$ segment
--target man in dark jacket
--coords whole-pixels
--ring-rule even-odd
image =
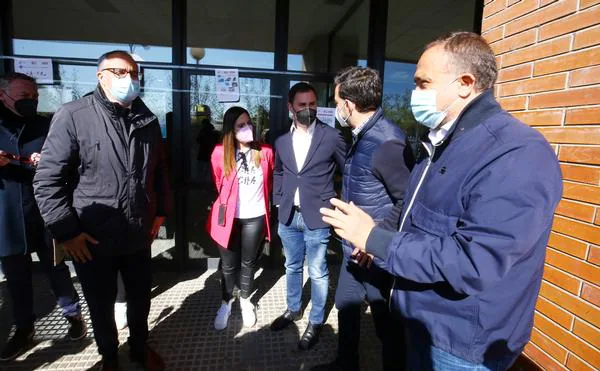
[[[54,293],[65,317],[70,322],[69,337],[73,340],[78,340],[86,335],[87,329],[80,313],[79,297],[72,284],[68,267],[63,262],[55,267],[53,263],[52,245],[35,202],[32,183],[36,165],[49,127],[49,121],[36,113],[38,94],[36,81],[25,74],[13,73],[0,77],[0,261],[5,274],[16,325],[16,331],[0,355],[0,360],[12,360],[22,353],[31,342],[35,332],[34,325],[32,269],[31,252],[36,252],[43,270],[49,279]]]
[[[95,339],[102,358],[104,371],[118,369],[117,355],[118,341],[113,309],[117,290],[117,272],[121,273],[127,295],[127,313],[130,336],[128,341],[132,360],[141,363],[146,370],[162,370],[165,366],[161,357],[147,346],[151,282],[151,257],[150,246],[169,209],[168,182],[159,124],[156,116],[152,114],[139,97],[139,76],[137,64],[126,51],[114,51],[103,55],[99,60],[97,73],[99,84],[94,93],[62,106],[54,115],[34,181],[35,195],[43,217],[55,239],[63,243],[65,252],[72,257],[90,310]]]
[[[429,156],[418,160],[410,177],[398,232],[391,232],[375,225],[372,219],[358,207],[336,200],[331,200],[338,210],[322,209],[324,219],[355,247],[354,253],[368,253],[385,260],[387,270],[396,277],[392,300],[392,309],[400,313],[406,322],[409,348],[407,353],[409,370],[504,370],[509,368],[530,338],[535,305],[543,274],[545,251],[552,225],[554,211],[561,197],[562,185],[560,168],[554,151],[540,133],[517,120],[499,106],[491,91],[497,76],[496,60],[490,47],[480,35],[467,32],[457,32],[439,39],[428,45],[418,63],[414,79],[416,86],[411,98],[411,107],[417,121],[431,129],[422,142]]]
[[[353,66],[341,71],[335,78],[336,117],[341,126],[352,128],[353,143],[347,154],[343,177],[342,199],[346,202],[352,202],[370,215],[383,229],[397,231],[403,198],[413,162],[406,141],[406,136],[402,130],[384,117],[382,106],[382,85],[378,72],[369,68]],[[342,243],[344,253],[334,302],[338,310],[338,321],[339,329],[337,358],[332,363],[315,367],[314,370],[339,370],[350,371],[359,369],[359,349],[361,306],[365,298],[369,303],[377,335],[382,343],[384,370],[402,370],[404,360],[402,327],[390,314],[388,301],[393,279],[384,269],[385,263],[376,257],[374,263],[369,255],[365,254],[358,258],[352,257],[353,247],[346,239]]]
[[[328,206],[328,200],[335,196],[334,183],[334,175],[336,167],[343,168],[346,151],[346,145],[340,131],[328,126],[316,118],[317,99],[316,89],[307,83],[301,82],[294,85],[290,90],[288,98],[288,107],[293,116],[293,122],[289,132],[278,138],[275,143],[276,149],[274,176],[273,203],[279,207],[278,213],[279,223],[278,233],[282,241],[285,257],[287,296],[287,310],[270,324],[273,331],[281,330],[302,317],[301,304],[303,266],[306,255],[308,262],[308,270],[311,280],[311,295],[312,305],[308,325],[299,342],[299,348],[305,350],[312,348],[318,340],[325,313],[325,306],[328,293],[329,275],[326,258],[327,247],[330,239],[330,227],[321,220],[318,208]]]

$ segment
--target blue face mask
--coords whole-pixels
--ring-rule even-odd
[[[458,98],[442,111],[437,111],[437,94],[436,90],[415,90],[412,91],[410,106],[411,104],[411,110],[417,122],[431,129],[436,129],[444,119],[446,117],[448,109],[458,100]],[[456,79],[451,82],[448,85],[452,84]]]
[[[132,80],[128,74],[126,77],[120,79],[118,78],[113,78],[112,82],[111,95],[120,103],[128,106],[134,100],[139,96],[140,90],[140,84],[139,80]]]

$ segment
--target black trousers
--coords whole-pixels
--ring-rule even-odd
[[[404,329],[402,323],[389,310],[388,302],[393,280],[392,276],[373,264],[370,268],[363,268],[351,262],[345,254],[341,266],[335,298],[335,303],[338,310],[338,322],[339,328],[337,361],[342,364],[345,370],[359,370],[359,345],[360,335],[361,305],[366,297],[369,304],[375,327],[376,333],[382,344],[383,370],[404,370],[406,362],[405,357],[406,350]]]
[[[17,328],[29,329],[33,327],[35,319],[34,311],[33,272],[32,258],[30,253],[1,257],[0,260],[7,282],[8,291],[11,298],[13,314]],[[36,250],[43,271],[49,280],[51,288],[65,317],[76,316],[80,314],[80,308],[79,297],[72,283],[69,269],[63,260],[57,267],[53,263],[53,251],[46,241],[39,241]]]
[[[83,264],[74,263],[89,309],[96,343],[100,354],[107,359],[117,357],[118,345],[118,335],[114,318],[114,305],[117,294],[117,286],[118,272],[120,272],[127,295],[127,317],[130,334],[128,341],[131,351],[139,353],[143,352],[148,336],[148,318],[150,307],[152,278],[151,273],[151,253],[150,248],[145,248],[137,252],[120,256],[103,256],[95,253],[95,249],[91,250],[93,259]]]
[[[220,247],[219,249],[221,258],[220,265],[222,276],[221,284],[222,290],[222,300],[229,301],[233,296],[233,291],[236,284],[240,289],[240,294],[242,298],[248,298],[254,289],[254,276],[259,250],[265,236],[265,215],[259,217],[247,219],[234,219],[229,247],[227,248]]]

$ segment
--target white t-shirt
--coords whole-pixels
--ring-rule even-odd
[[[235,218],[248,219],[258,217],[266,214],[263,189],[263,172],[261,167],[256,167],[252,154],[253,150],[242,153],[236,151],[236,160],[245,155],[247,166],[243,166],[242,160],[236,161],[239,168],[237,175],[238,181],[238,195],[236,213]]]

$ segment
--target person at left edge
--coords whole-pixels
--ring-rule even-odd
[[[138,66],[126,51],[112,51],[101,56],[98,62],[98,85],[94,93],[60,107],[54,116],[34,180],[35,196],[44,219],[54,238],[63,243],[66,252],[73,257],[76,269],[90,312],[96,343],[103,360],[102,370],[118,370],[117,350],[119,346],[114,316],[114,306],[117,290],[117,272],[121,273],[127,297],[127,315],[130,336],[128,340],[130,358],[143,366],[145,370],[164,370],[165,364],[161,357],[147,345],[151,282],[151,257],[150,246],[170,208],[169,187],[159,121],[138,96],[140,88]]]
[[[87,328],[81,316],[79,297],[72,284],[69,269],[63,262],[54,267],[52,244],[34,199],[32,182],[36,167],[8,158],[12,154],[25,159],[39,157],[49,126],[49,120],[37,114],[38,93],[36,81],[27,75],[16,73],[0,76],[0,262],[6,277],[8,291],[12,304],[12,309],[16,325],[16,331],[7,343],[0,356],[0,360],[7,361],[16,358],[30,345],[35,333],[34,324],[35,318],[33,305],[34,301],[31,252],[36,252],[43,270],[49,279],[52,290],[64,315],[70,324],[68,335],[73,340],[78,340],[86,336]]]

